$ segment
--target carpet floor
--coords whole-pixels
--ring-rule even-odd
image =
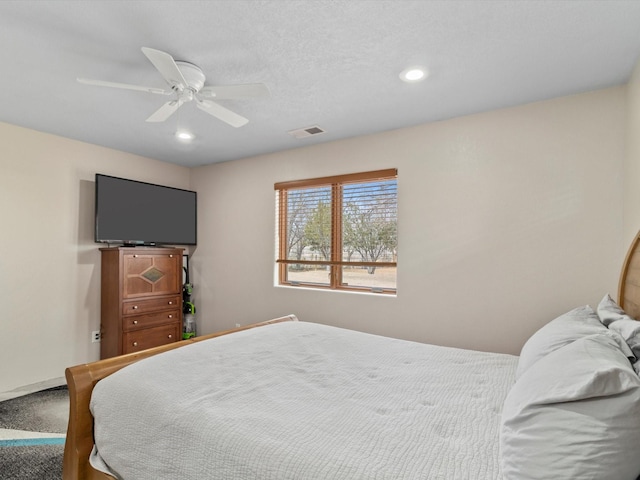
[[[65,385],[0,402],[0,480],[58,480],[62,478],[62,464],[65,432],[67,427],[69,403],[68,391]]]

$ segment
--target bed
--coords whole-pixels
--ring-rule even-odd
[[[70,396],[70,413],[63,467],[64,480],[111,479],[183,479],[266,480],[451,479],[498,480],[594,478],[623,480],[640,478],[640,380],[636,358],[640,356],[640,292],[640,233],[630,248],[622,268],[617,301],[606,295],[597,307],[580,306],[553,319],[526,342],[519,357],[408,342],[301,321],[293,315],[127,355],[66,369]]]

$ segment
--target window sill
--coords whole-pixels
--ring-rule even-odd
[[[397,298],[397,293],[376,293],[368,291],[346,290],[339,289],[321,288],[306,286],[301,286],[283,285],[275,284],[274,287],[279,288],[291,290],[312,291],[316,292],[331,293],[345,294],[352,295],[357,295],[372,296],[378,298]]]

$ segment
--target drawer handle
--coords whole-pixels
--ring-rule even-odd
[[[171,254],[170,253],[169,258],[173,258],[173,255]]]
[[[168,338],[171,339],[172,337],[171,333],[170,335],[169,333]]]
[[[168,318],[170,318],[170,319],[174,317],[170,314],[169,316],[168,314]]]
[[[133,346],[135,347],[138,346],[138,342],[133,342]]]
[[[137,310],[139,308],[137,307],[139,306],[136,305],[132,306],[132,308],[133,310]]]
[[[171,305],[174,303],[172,301],[168,301],[168,304]]]
[[[133,322],[134,325],[138,324],[138,322],[139,321],[135,320]]]
[[[138,256],[139,255],[135,254],[134,253],[133,258],[137,258]]]

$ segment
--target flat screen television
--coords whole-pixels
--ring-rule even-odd
[[[119,243],[127,245],[197,245],[197,192],[99,174],[95,175],[95,242],[100,243]]]

